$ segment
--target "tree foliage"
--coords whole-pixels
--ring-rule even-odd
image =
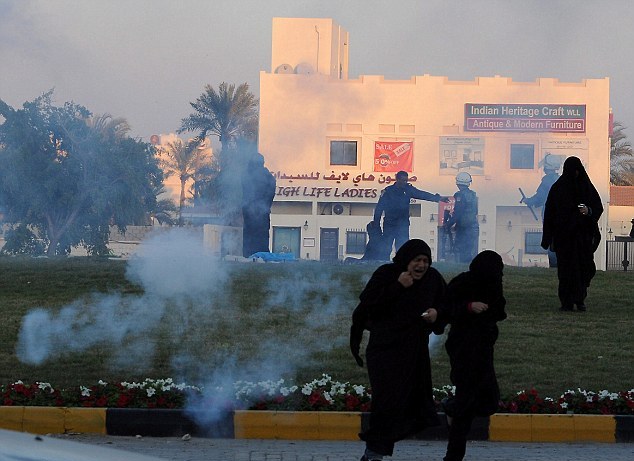
[[[178,212],[178,222],[179,226],[183,226],[183,220],[182,215],[186,200],[186,185],[188,180],[196,177],[197,172],[210,164],[211,160],[206,149],[204,143],[196,139],[186,142],[179,139],[158,148],[161,157],[160,164],[167,176],[174,175],[178,176],[180,183],[180,188]]]
[[[127,225],[142,221],[146,212],[156,206],[155,187],[161,184],[162,176],[153,150],[149,145],[128,137],[129,126],[125,120],[108,115],[94,116],[84,107],[67,101],[61,108],[53,105],[51,91],[15,110],[0,99],[0,115],[5,119],[0,128],[0,206],[4,212],[6,221],[14,224],[15,229],[25,225],[43,244],[48,255],[67,254],[73,246],[84,246],[90,254],[101,255],[108,254],[109,225],[116,225],[124,233]]]
[[[621,123],[615,120],[611,140],[610,163],[611,183],[615,185],[625,186],[630,185],[634,185],[634,151],[631,144],[627,139],[627,135],[623,131],[627,128]]]
[[[178,133],[189,131],[198,133],[198,138],[203,139],[210,134],[218,136],[224,151],[237,139],[242,138],[249,139],[253,141],[257,138],[258,114],[258,100],[250,91],[247,83],[240,84],[237,88],[233,85],[222,81],[217,91],[210,85],[205,85],[205,92],[190,104],[195,111],[183,120]]]
[[[199,195],[205,202],[219,204],[222,222],[227,225],[238,226],[242,225],[241,210],[241,176],[246,163],[245,158],[257,143],[258,109],[259,102],[249,90],[248,84],[244,83],[238,86],[224,82],[219,85],[217,92],[211,85],[205,85],[205,92],[191,105],[195,112],[183,119],[179,132],[189,131],[197,133],[198,140],[210,135],[218,136],[222,147],[221,151],[216,157],[218,161],[214,165],[217,169],[213,168],[200,177]]]

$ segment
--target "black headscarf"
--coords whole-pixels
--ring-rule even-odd
[[[393,259],[394,263],[404,270],[413,259],[420,255],[424,255],[428,257],[430,266],[432,262],[431,250],[428,244],[422,240],[418,239],[410,239],[399,248]]]
[[[566,183],[572,192],[575,203],[584,203],[587,199],[591,187],[592,187],[590,179],[581,161],[578,157],[572,156],[566,159],[563,166],[562,177],[562,182]]]
[[[490,250],[484,250],[475,257],[470,264],[469,270],[479,290],[486,294],[489,302],[500,299],[502,296],[503,289],[502,284],[504,264],[500,255],[494,251]]]
[[[499,254],[492,250],[484,250],[477,255],[472,261],[469,266],[470,271],[479,278],[484,279],[501,277],[504,266],[503,260]]]

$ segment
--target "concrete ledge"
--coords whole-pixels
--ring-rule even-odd
[[[114,435],[179,436],[188,433],[195,436],[212,438],[314,440],[358,440],[358,433],[369,423],[369,414],[357,412],[267,411],[242,411],[228,412],[218,419],[204,411],[190,412],[180,409],[127,409],[0,406],[0,429],[5,429],[38,434],[78,432]],[[496,414],[488,418],[476,418],[468,439],[519,442],[617,442],[634,443],[634,416],[589,415]],[[447,429],[441,413],[442,425],[424,430],[412,438],[422,440],[435,440],[446,439]]]
[[[361,413],[351,412],[314,412],[310,411],[298,412],[252,411],[236,411],[234,417],[234,430],[235,438],[317,440],[358,440],[358,434],[361,428]]]
[[[59,433],[77,432],[106,434],[106,408],[81,408],[47,407],[0,406],[0,428],[36,434]]]
[[[599,442],[616,442],[616,418],[611,415],[573,415],[511,414],[496,414],[490,417],[489,434],[490,441],[535,442],[580,442],[584,441]]]

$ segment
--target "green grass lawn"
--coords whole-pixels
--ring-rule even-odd
[[[279,264],[248,264],[221,262],[219,267],[209,267],[210,276],[191,286],[180,283],[181,292],[173,296],[165,294],[182,273],[170,273],[170,267],[153,267],[165,280],[152,287],[142,280],[134,284],[126,274],[127,261],[84,258],[42,259],[0,257],[0,310],[3,319],[0,334],[0,383],[46,381],[57,387],[95,384],[99,379],[110,382],[170,377],[200,386],[241,379],[255,381],[282,377],[304,383],[327,373],[337,380],[367,385],[366,369],[358,368],[348,350],[349,317],[357,302],[358,295],[375,267],[330,265],[307,261]],[[543,395],[557,397],[567,389],[620,391],[634,388],[634,300],[634,274],[630,272],[598,272],[590,288],[586,313],[559,312],[555,269],[506,267],[504,279],[508,319],[500,324],[500,335],[496,348],[496,367],[503,395],[534,387]],[[46,320],[28,330],[33,345],[47,350],[41,363],[23,363],[18,356],[26,350],[19,338],[25,315],[39,307]],[[434,386],[449,384],[448,360],[440,339],[432,355]],[[448,280],[465,267],[440,263],[435,265]],[[205,275],[206,269],[192,268],[190,279]]]

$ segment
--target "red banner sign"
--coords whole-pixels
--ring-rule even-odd
[[[412,172],[413,146],[413,142],[375,142],[374,167],[374,172],[396,172],[401,171]]]

